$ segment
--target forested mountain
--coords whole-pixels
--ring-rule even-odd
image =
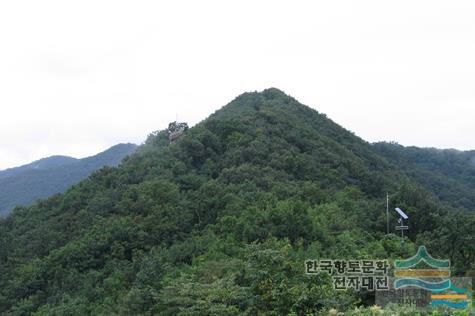
[[[15,315],[301,315],[317,314],[326,315],[331,307],[342,311],[373,303],[373,297],[367,293],[335,291],[330,278],[324,274],[312,278],[304,274],[304,260],[310,258],[366,259],[406,258],[413,255],[417,245],[425,244],[433,255],[451,259],[455,275],[473,275],[475,256],[475,215],[458,209],[458,204],[450,199],[442,203],[431,188],[417,179],[378,149],[333,122],[326,117],[274,88],[261,92],[245,93],[188,131],[171,145],[166,130],[152,133],[144,144],[116,168],[103,168],[65,192],[30,206],[16,208],[9,217],[0,221],[0,313]],[[400,206],[410,213],[410,230],[405,244],[394,234],[386,235],[385,200],[386,192],[391,192],[391,206]]]
[[[0,216],[8,213],[17,205],[27,205],[41,198],[46,198],[54,194],[64,192],[72,185],[87,177],[94,171],[106,166],[116,166],[126,156],[134,152],[137,146],[133,144],[118,144],[101,153],[94,156],[81,159],[63,156],[54,156],[42,159],[20,167],[8,169],[0,172]]]
[[[475,211],[475,151],[444,150],[432,148],[405,147],[394,143],[377,143],[373,145],[380,153],[395,164],[412,179],[420,183],[433,192],[443,201],[449,202],[455,206],[465,208],[471,211]]]

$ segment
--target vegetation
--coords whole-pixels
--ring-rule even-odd
[[[77,159],[64,156],[56,156],[45,158],[23,166],[0,171],[0,216],[8,214],[16,205],[26,205],[32,203],[41,198],[46,198],[54,194],[64,192],[72,185],[87,177],[93,172],[105,166],[117,166],[125,156],[134,152],[137,146],[133,144],[120,144],[112,147],[105,151],[94,156],[82,159]]]
[[[304,260],[310,258],[362,259],[367,258],[405,258],[413,254],[417,244],[425,244],[435,256],[451,259],[458,275],[473,275],[475,258],[474,228],[475,216],[448,200],[442,204],[431,189],[410,176],[372,146],[318,113],[276,89],[269,89],[259,93],[246,93],[186,132],[178,141],[169,145],[167,130],[152,133],[141,147],[117,168],[105,167],[65,192],[30,206],[16,208],[10,216],[0,222],[0,313],[16,315],[325,315],[343,312],[349,315],[386,315],[397,310],[404,316],[412,312],[391,306],[384,312],[373,306],[374,298],[364,293],[334,291],[330,277],[325,274],[309,277],[304,272]],[[391,192],[391,202],[411,211],[409,238],[403,245],[395,234],[386,235],[385,192]]]
[[[475,210],[475,151],[469,151],[465,152],[454,150],[443,150],[431,148],[404,147],[394,143],[377,143],[374,146],[381,154],[394,163],[411,178],[420,183],[436,194],[442,201],[446,201],[460,208],[465,208],[471,211]]]

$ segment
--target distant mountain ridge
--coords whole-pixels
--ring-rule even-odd
[[[0,179],[16,175],[29,170],[42,170],[56,167],[72,163],[78,161],[79,159],[67,156],[55,155],[54,156],[43,158],[22,166],[5,169],[0,171]]]
[[[87,177],[93,172],[105,166],[115,166],[119,164],[124,157],[134,152],[137,147],[135,144],[118,144],[96,155],[81,159],[65,156],[53,156],[41,159],[25,165],[0,171],[0,216],[7,214],[17,205],[27,205],[39,199],[48,197],[54,194],[63,192],[72,185]]]

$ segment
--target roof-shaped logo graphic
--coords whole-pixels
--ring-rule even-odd
[[[410,258],[403,260],[395,260],[395,269],[408,269],[416,266],[420,263],[423,262],[427,264],[433,268],[440,269],[446,268],[450,270],[450,260],[444,260],[436,259],[429,255],[425,246],[420,246],[416,255]]]

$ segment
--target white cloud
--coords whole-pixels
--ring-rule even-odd
[[[461,149],[475,148],[475,91],[475,2],[469,1],[240,1],[80,1],[3,1],[0,7],[0,169],[17,165],[52,154],[65,154],[79,157],[93,154],[118,142],[141,142],[150,131],[163,128],[176,117],[195,124],[244,91],[260,90],[272,86],[279,88],[318,110],[369,141],[394,140],[406,145],[453,147]]]

